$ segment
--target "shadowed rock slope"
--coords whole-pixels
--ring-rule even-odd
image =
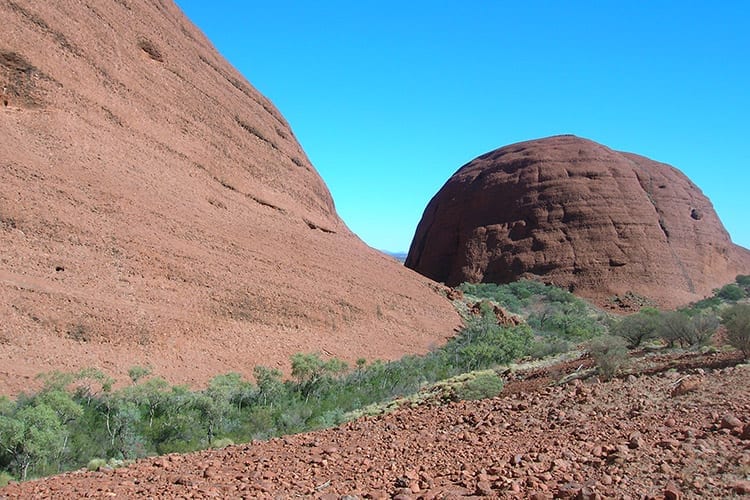
[[[685,175],[668,165],[633,154],[617,152],[589,140],[567,135],[509,145],[479,157],[458,170],[428,204],[412,243],[405,265],[435,280],[452,286],[465,281],[506,283],[520,278],[539,278],[604,303],[613,295],[634,292],[667,306],[688,302],[709,293],[713,288],[733,280],[738,273],[750,272],[750,252],[733,244],[708,199]]]
[[[276,108],[231,67],[170,0],[51,2],[1,0],[0,47],[0,393],[17,392],[38,372],[94,366],[121,377],[133,364],[147,365],[174,382],[202,383],[214,374],[235,371],[250,374],[255,363],[284,367],[289,355],[302,350],[347,358],[389,358],[424,350],[451,334],[459,319],[450,305],[427,280],[364,245],[338,218],[329,192]]]

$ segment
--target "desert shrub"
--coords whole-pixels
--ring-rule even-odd
[[[441,349],[441,355],[452,366],[456,368],[458,373],[477,370],[507,363],[525,354],[530,346],[533,337],[530,328],[525,325],[509,327],[497,325],[494,315],[490,313],[470,321],[464,329]]]
[[[606,318],[586,302],[564,289],[529,280],[520,280],[512,283],[500,285],[489,283],[473,284],[464,282],[459,287],[464,293],[482,300],[494,301],[508,311],[522,316],[537,334],[548,336],[555,336],[572,341],[581,341],[606,332]],[[480,309],[484,306],[480,302]]]
[[[691,317],[686,312],[678,311],[673,311],[660,314],[657,330],[658,335],[671,347],[678,345],[681,347],[691,347],[704,345],[708,343],[719,326],[718,318],[712,313],[704,311],[696,313]]]
[[[103,467],[107,466],[107,460],[102,458],[94,458],[89,461],[86,466],[88,470],[92,471],[96,471]]]
[[[746,290],[750,287],[750,275],[737,275],[735,280],[736,284],[742,287]]]
[[[16,479],[15,477],[10,474],[6,472],[0,471],[0,488],[1,488],[8,485],[11,481],[15,481]]]
[[[625,363],[627,359],[627,344],[624,338],[611,335],[602,335],[589,341],[587,347],[588,351],[596,363],[598,367],[600,375],[607,379],[613,377]]]
[[[215,449],[221,449],[235,444],[233,440],[225,437],[226,438],[221,438],[214,440],[211,447]]]
[[[723,321],[727,331],[727,341],[734,347],[740,350],[746,358],[750,357],[750,305],[744,304],[737,304],[727,309],[723,315]]]
[[[495,373],[491,371],[489,372],[482,372],[460,384],[455,387],[455,392],[458,399],[463,400],[475,400],[489,398],[497,396],[502,391],[503,385],[502,379]]]
[[[691,346],[702,346],[708,344],[711,339],[717,330],[720,324],[719,319],[716,315],[704,311],[703,313],[692,316],[690,320],[690,336],[687,343]]]
[[[529,348],[529,357],[541,359],[546,357],[568,352],[571,348],[571,344],[567,341],[563,339],[555,337],[542,337],[535,340]]]
[[[724,302],[722,299],[715,295],[706,298],[692,304],[689,308],[685,309],[685,312],[688,314],[699,312],[703,310],[718,310],[719,308]]]
[[[718,290],[716,294],[718,297],[728,301],[736,301],[741,299],[745,297],[745,291],[741,287],[736,284],[727,284]]]
[[[610,330],[611,334],[622,338],[626,340],[628,348],[635,348],[641,345],[645,341],[655,337],[659,324],[659,319],[658,312],[651,309],[647,309],[635,314],[628,316],[622,318],[613,325]]]
[[[512,283],[500,285],[492,283],[463,283],[458,288],[465,293],[481,299],[488,299],[496,302],[509,311],[515,313],[520,313],[532,303],[535,297],[544,297],[552,301],[567,301],[575,297],[567,291],[553,287],[531,280],[520,280]]]
[[[690,322],[689,318],[685,313],[673,311],[661,313],[659,319],[657,332],[659,336],[666,342],[669,347],[673,347],[677,345],[685,345],[686,339],[690,337]]]

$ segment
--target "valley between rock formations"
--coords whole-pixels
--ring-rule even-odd
[[[329,192],[278,110],[240,75],[170,1],[137,0],[57,2],[0,0],[3,28],[0,32],[0,313],[0,395],[29,390],[39,372],[97,367],[122,380],[133,365],[147,365],[170,382],[200,386],[216,374],[236,371],[248,376],[258,363],[287,369],[290,353],[316,351],[351,361],[360,357],[394,359],[406,353],[423,353],[452,335],[461,322],[441,286],[367,247],[339,219]],[[141,459],[131,466],[95,472],[74,472],[0,488],[0,499],[21,498],[402,498],[516,497],[523,498],[711,498],[750,494],[750,399],[747,367],[730,353],[643,358],[640,373],[603,383],[593,379],[552,386],[563,373],[577,371],[587,360],[512,374],[501,396],[481,401],[405,407],[383,416],[359,419],[332,429],[196,453]]]

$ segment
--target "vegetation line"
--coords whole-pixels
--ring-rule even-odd
[[[85,466],[95,469],[146,456],[175,452],[185,452],[333,426],[363,412],[366,407],[417,393],[429,386],[444,399],[471,399],[498,395],[503,383],[493,369],[525,356],[538,358],[570,350],[573,345],[584,343],[597,363],[600,375],[613,375],[621,365],[628,349],[657,339],[665,345],[698,346],[707,343],[718,326],[717,314],[721,315],[730,343],[750,356],[750,305],[743,303],[750,291],[750,277],[738,276],[737,282],[717,290],[715,296],[680,312],[664,313],[651,309],[617,320],[564,290],[525,280],[507,285],[462,285],[463,299],[454,302],[467,320],[463,329],[445,345],[422,356],[410,355],[392,362],[358,360],[352,369],[338,359],[324,359],[320,354],[302,353],[291,356],[292,377],[285,381],[278,370],[256,366],[253,383],[234,373],[214,377],[206,389],[194,391],[182,386],[172,386],[143,367],[130,368],[130,386],[114,390],[113,380],[94,368],[74,373],[51,373],[43,376],[43,388],[34,394],[22,394],[14,400],[0,396],[0,486],[11,480],[42,476]]]

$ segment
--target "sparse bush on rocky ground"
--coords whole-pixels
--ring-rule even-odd
[[[91,471],[96,471],[103,467],[107,466],[107,460],[100,458],[96,458],[89,460],[89,461],[86,466],[87,469]]]
[[[750,275],[738,275],[736,278],[735,282],[747,292],[750,290]]]
[[[650,308],[644,308],[638,313],[624,317],[619,320],[611,327],[611,334],[624,338],[626,340],[628,348],[635,348],[640,346],[643,342],[656,337],[659,324],[659,314],[657,310]]]
[[[717,317],[713,313],[705,311],[695,314],[691,317],[686,312],[678,311],[669,311],[661,314],[659,318],[657,330],[658,335],[666,342],[669,347],[674,347],[678,345],[683,348],[701,346],[708,344],[719,326],[719,322]]]
[[[571,343],[562,339],[554,337],[542,337],[535,340],[532,344],[529,350],[529,356],[533,358],[539,358],[539,359],[567,352],[571,349]]]
[[[690,337],[688,340],[689,346],[702,346],[706,345],[710,342],[717,330],[720,324],[719,318],[714,313],[704,312],[699,314],[692,316],[690,320]]]
[[[461,384],[456,387],[456,394],[459,400],[477,400],[497,396],[502,391],[503,385],[502,379],[495,373],[491,371],[489,372],[482,372],[477,374],[472,378]]]
[[[621,337],[610,335],[603,335],[589,341],[587,345],[588,351],[596,363],[601,376],[606,379],[613,377],[626,362],[628,353],[626,340]]]
[[[746,358],[750,358],[750,305],[746,304],[737,304],[724,311],[723,316],[723,321],[727,331],[727,341],[734,347],[742,351]]]

